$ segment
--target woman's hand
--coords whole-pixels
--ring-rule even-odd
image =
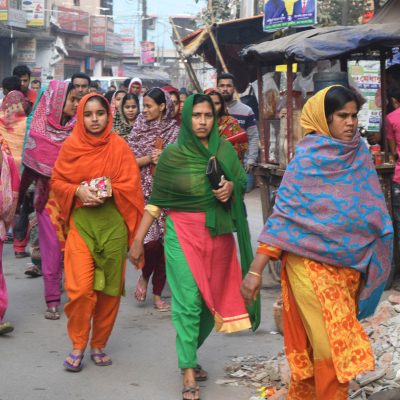
[[[234,186],[234,183],[230,181],[225,180],[224,176],[221,180],[220,185],[220,189],[214,190],[213,191],[214,194],[217,199],[218,200],[224,203],[228,201],[232,194]]]
[[[144,265],[144,248],[143,241],[141,241],[135,238],[130,248],[128,255],[130,262],[134,265],[135,269],[142,269]]]
[[[250,266],[249,272],[247,273],[242,282],[241,289],[240,288],[241,293],[246,305],[250,306],[257,297],[262,285],[262,273],[264,269],[270,258],[270,257],[264,254],[256,254],[254,259]]]
[[[75,195],[80,199],[84,206],[91,207],[95,207],[100,205],[104,203],[105,199],[106,198],[99,198],[97,195],[97,189],[90,187],[81,185],[77,190]]]
[[[162,152],[162,150],[158,149],[153,149],[151,155],[151,162],[156,166],[159,159]]]
[[[247,273],[242,282],[241,289],[240,288],[241,293],[246,305],[250,306],[256,298],[261,288],[262,282],[262,277]]]

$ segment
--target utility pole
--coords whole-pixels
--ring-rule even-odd
[[[147,14],[147,0],[142,0],[142,41],[147,41],[147,21],[148,23]]]
[[[347,26],[348,24],[349,4],[349,0],[342,0],[342,24],[343,26]]]

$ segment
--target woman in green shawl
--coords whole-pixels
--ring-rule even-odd
[[[172,320],[177,332],[176,343],[179,367],[183,370],[183,399],[200,399],[199,389],[195,380],[207,380],[207,374],[197,363],[197,350],[209,334],[214,326],[218,332],[230,333],[251,328],[256,329],[259,323],[259,300],[246,309],[240,294],[241,277],[247,272],[252,258],[250,239],[243,198],[246,181],[246,175],[231,144],[219,136],[215,112],[210,97],[202,94],[194,94],[186,100],[182,113],[182,122],[177,143],[168,146],[163,152],[158,162],[154,178],[152,194],[145,213],[129,253],[130,260],[138,269],[144,265],[143,241],[147,231],[162,208],[170,209],[166,222],[165,250],[167,277],[172,294]],[[207,164],[214,155],[223,170],[224,176],[221,180],[219,189],[213,190],[206,174]],[[238,260],[233,232],[237,232],[241,258],[241,268]]]

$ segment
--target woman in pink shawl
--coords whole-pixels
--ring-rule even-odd
[[[58,307],[61,301],[62,253],[65,241],[64,224],[50,187],[49,182],[56,159],[63,143],[71,133],[76,121],[75,116],[79,100],[78,94],[73,85],[62,81],[53,80],[42,94],[34,109],[28,122],[27,138],[24,150],[23,163],[25,167],[21,179],[20,204],[31,182],[36,182],[34,201],[34,206],[37,215],[42,263],[42,271],[44,279],[45,299],[47,306],[45,318],[53,320],[60,318]]]
[[[30,109],[30,105],[24,94],[18,90],[12,90],[5,97],[1,106],[0,119],[0,136],[2,136],[7,144],[18,170],[21,168],[22,152],[26,126],[27,115]],[[17,258],[27,257],[26,249],[27,241],[28,216],[23,213],[23,217],[14,221],[13,232],[13,244],[15,256]],[[17,223],[22,221],[23,229],[20,229],[22,223]],[[25,204],[24,210],[27,210]]]
[[[134,153],[140,169],[142,185],[146,203],[150,199],[155,168],[162,151],[167,145],[176,142],[179,130],[178,124],[173,117],[174,107],[171,98],[167,92],[159,88],[153,88],[146,92],[143,99],[143,112],[137,117],[128,140],[129,145]],[[135,290],[135,298],[140,302],[144,302],[146,298],[147,288],[149,280],[152,274],[154,307],[159,311],[166,311],[170,308],[161,298],[161,293],[165,285],[166,279],[163,241],[165,216],[162,216],[153,223],[145,239],[145,264]]]
[[[18,195],[19,179],[18,170],[6,143],[0,135],[0,166],[1,170],[0,181],[0,335],[12,332],[14,328],[9,322],[2,321],[6,312],[8,304],[8,294],[3,271],[2,260],[3,245],[6,238],[7,231],[13,219],[16,207]]]

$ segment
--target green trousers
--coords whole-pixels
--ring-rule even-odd
[[[179,368],[195,368],[197,364],[197,350],[209,335],[214,326],[214,319],[204,302],[192,274],[185,256],[179,243],[171,218],[167,217],[166,222],[165,250],[167,279],[172,293],[172,321],[177,332],[176,341],[176,346],[178,358],[178,364]]]

